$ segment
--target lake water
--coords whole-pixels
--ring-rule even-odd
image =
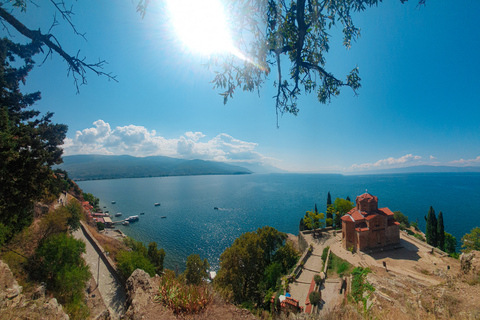
[[[207,258],[213,268],[218,268],[219,258],[224,249],[232,244],[235,238],[241,234],[268,225],[284,232],[297,234],[299,222],[307,210],[313,210],[315,202],[320,212],[326,212],[327,191],[331,192],[332,199],[349,196],[354,202],[356,196],[364,193],[366,189],[379,198],[379,207],[389,207],[392,211],[399,210],[408,216],[411,222],[418,219],[420,229],[425,230],[425,217],[431,205],[436,213],[443,212],[446,231],[454,235],[458,241],[473,228],[480,225],[480,173],[427,173],[421,174],[360,175],[352,176],[321,174],[290,174],[168,177],[87,181],[82,181],[77,184],[86,192],[94,194],[112,215],[120,211],[123,218],[144,212],[139,221],[127,226],[116,226],[124,233],[146,244],[153,240],[166,251],[165,268],[184,270],[187,256],[196,252],[203,258]],[[159,208],[153,205],[161,202]]]

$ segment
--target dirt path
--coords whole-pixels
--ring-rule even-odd
[[[84,254],[84,258],[89,266],[93,277],[98,284],[98,288],[106,306],[107,306],[111,314],[113,319],[119,319],[125,312],[124,307],[126,299],[125,291],[123,287],[109,271],[95,249],[86,238],[81,229],[79,229],[73,233],[75,238],[84,241],[86,244],[86,254]]]

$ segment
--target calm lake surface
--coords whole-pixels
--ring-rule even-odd
[[[431,205],[437,214],[441,210],[444,216],[445,230],[455,236],[459,242],[462,236],[473,228],[480,225],[480,173],[419,173],[412,174],[364,175],[351,176],[322,174],[289,174],[169,177],[88,181],[77,182],[83,190],[100,198],[100,205],[112,215],[120,211],[123,218],[144,212],[139,221],[127,226],[116,226],[124,233],[146,244],[153,240],[166,251],[165,268],[184,270],[187,256],[196,252],[203,258],[207,258],[213,269],[217,269],[221,253],[241,234],[268,225],[288,233],[297,234],[299,222],[307,210],[313,210],[316,202],[319,212],[325,212],[328,190],[333,198],[349,196],[354,203],[356,197],[366,190],[379,198],[379,207],[389,207],[392,211],[399,210],[408,216],[411,222],[417,220],[421,229],[425,230],[425,217]],[[161,202],[159,208],[153,205]],[[113,217],[113,221],[121,219]]]

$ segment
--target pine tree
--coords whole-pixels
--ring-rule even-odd
[[[433,207],[430,207],[428,214],[426,218],[426,237],[427,243],[435,247],[437,246],[437,221]]]
[[[4,38],[0,40],[0,168],[0,223],[6,227],[9,237],[29,225],[33,218],[34,202],[39,200],[49,188],[53,175],[50,166],[62,163],[61,155],[63,150],[59,147],[63,142],[66,136],[67,126],[51,123],[52,113],[41,116],[39,111],[30,108],[41,98],[40,92],[25,94],[20,90],[24,88],[26,78],[34,65],[33,56],[41,51],[39,43],[34,42],[24,45],[18,44]]]
[[[445,235],[444,228],[443,215],[441,211],[440,211],[438,216],[437,225],[437,245],[441,250],[445,251]]]

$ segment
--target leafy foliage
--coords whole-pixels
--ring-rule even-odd
[[[336,198],[333,205],[334,210],[335,214],[334,223],[335,221],[335,226],[337,229],[341,227],[341,217],[355,207],[355,206],[351,201],[344,199],[340,198]]]
[[[313,211],[307,211],[303,219],[305,224],[305,228],[306,230],[310,230],[319,228],[323,228],[325,226],[325,222],[320,221],[324,219],[324,214]]]
[[[321,298],[320,293],[316,291],[312,291],[309,295],[309,299],[311,304],[316,306],[319,302],[320,304]]]
[[[163,271],[164,259],[166,254],[164,250],[165,249],[157,249],[157,243],[155,242],[150,242],[148,246],[147,256],[150,261],[154,266],[155,268],[155,272],[160,275]]]
[[[123,240],[125,245],[127,245],[133,251],[121,251],[117,256],[117,266],[122,273],[127,279],[137,268],[143,270],[152,276],[163,271],[163,264],[165,255],[165,251],[162,249],[157,249],[157,244],[154,242],[149,243],[148,249],[144,246],[142,242],[137,241],[132,238],[128,237]]]
[[[28,73],[32,70],[34,63],[32,57],[41,51],[39,43],[35,42],[25,45],[21,45],[4,38],[0,40],[0,182],[0,222],[7,228],[9,236],[19,231],[31,223],[33,215],[33,203],[44,195],[46,189],[50,187],[53,176],[50,166],[61,163],[62,149],[58,147],[63,143],[67,129],[67,125],[53,124],[51,120],[53,113],[48,113],[40,118],[40,111],[28,109],[40,99],[40,92],[24,94],[20,91],[21,84],[25,84]]]
[[[408,218],[409,217],[405,215],[400,211],[394,211],[394,219],[398,222],[400,223],[401,227],[402,230],[410,227],[410,223]]]
[[[82,257],[82,253],[85,253],[85,243],[70,236],[64,233],[61,233],[48,237],[37,250],[37,256],[40,262],[40,280],[46,280],[48,290],[53,290],[59,302],[66,305],[66,309],[70,313],[86,315],[88,311],[83,301],[85,284],[91,276],[89,269]]]
[[[198,254],[193,254],[187,257],[185,276],[187,284],[200,285],[204,279],[208,277],[207,271],[210,266],[206,258],[202,261]]]
[[[450,254],[452,254],[456,253],[456,247],[457,243],[456,238],[452,235],[444,231],[445,243],[444,251]]]
[[[117,264],[118,268],[125,278],[127,278],[137,269],[141,269],[148,273],[151,277],[155,275],[155,269],[152,263],[148,259],[142,252],[136,251],[121,251],[117,256]]]
[[[290,249],[284,249],[282,254],[275,255],[286,238],[286,235],[270,227],[263,227],[254,232],[248,232],[243,234],[235,240],[231,247],[227,248],[222,254],[220,258],[220,269],[215,280],[217,287],[227,295],[231,295],[234,300],[239,303],[249,301],[263,301],[263,296],[264,292],[260,293],[258,288],[264,277],[266,269],[275,258],[280,265],[284,267],[281,261],[285,259],[285,252],[290,252]],[[291,261],[289,258],[285,260]],[[270,273],[274,273],[272,269]]]
[[[367,302],[370,296],[376,289],[368,282],[366,278],[367,274],[372,271],[368,268],[357,267],[353,269],[352,274],[351,294],[350,295],[353,301],[357,303],[362,301],[364,312],[367,313],[369,309],[367,307]]]
[[[470,233],[463,236],[461,240],[462,240],[462,247],[464,251],[479,250],[480,250],[480,227],[475,227],[477,228],[472,229]]]

